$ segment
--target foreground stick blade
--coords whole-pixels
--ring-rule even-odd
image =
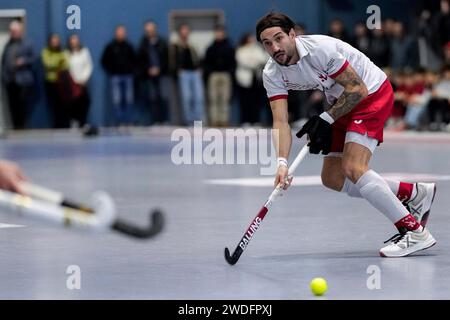
[[[267,213],[269,208],[278,195],[282,192],[282,186],[280,183],[273,191],[266,202],[262,208],[254,219],[231,256],[229,249],[225,247],[224,255],[225,253],[225,260],[231,265],[235,265],[244,251],[248,245],[254,234],[259,228],[263,220]],[[308,146],[306,144],[301,150],[291,165],[289,169],[288,175],[291,176],[297,167],[307,154],[309,150]]]
[[[149,238],[161,232],[164,226],[164,216],[162,212],[158,210],[156,210],[149,214],[149,218],[150,222],[147,227],[141,227],[119,219],[116,220],[112,226],[112,229],[119,232],[136,238],[143,239]]]
[[[233,254],[233,256],[230,255],[230,252],[228,248],[225,248],[225,258],[227,262],[231,265],[232,265],[236,264],[239,259],[240,255],[244,252],[243,251],[240,247],[238,247]]]

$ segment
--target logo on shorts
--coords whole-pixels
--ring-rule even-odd
[[[364,121],[362,120],[354,120],[354,123],[356,124],[360,124]]]

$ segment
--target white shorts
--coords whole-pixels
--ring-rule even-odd
[[[359,133],[351,131],[347,131],[345,138],[345,143],[351,142],[359,144],[365,147],[370,150],[370,151],[373,155],[375,149],[378,144],[378,140],[370,137],[366,134],[363,135]],[[340,157],[342,156],[342,152],[331,152],[325,156],[334,157]]]

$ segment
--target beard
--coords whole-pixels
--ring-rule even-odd
[[[279,65],[284,66],[289,66],[289,62],[291,61],[293,56],[292,55],[288,55],[287,52],[281,52],[283,53],[278,52],[273,55],[273,58]],[[279,62],[276,57],[277,55],[281,55],[279,54],[284,54],[286,58],[285,61],[286,62]]]

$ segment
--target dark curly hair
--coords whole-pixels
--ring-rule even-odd
[[[273,27],[280,27],[287,35],[293,27],[294,28],[295,24],[291,18],[281,13],[276,13],[272,12],[262,17],[257,23],[256,28],[256,36],[258,41],[261,42],[260,34],[266,29]]]

